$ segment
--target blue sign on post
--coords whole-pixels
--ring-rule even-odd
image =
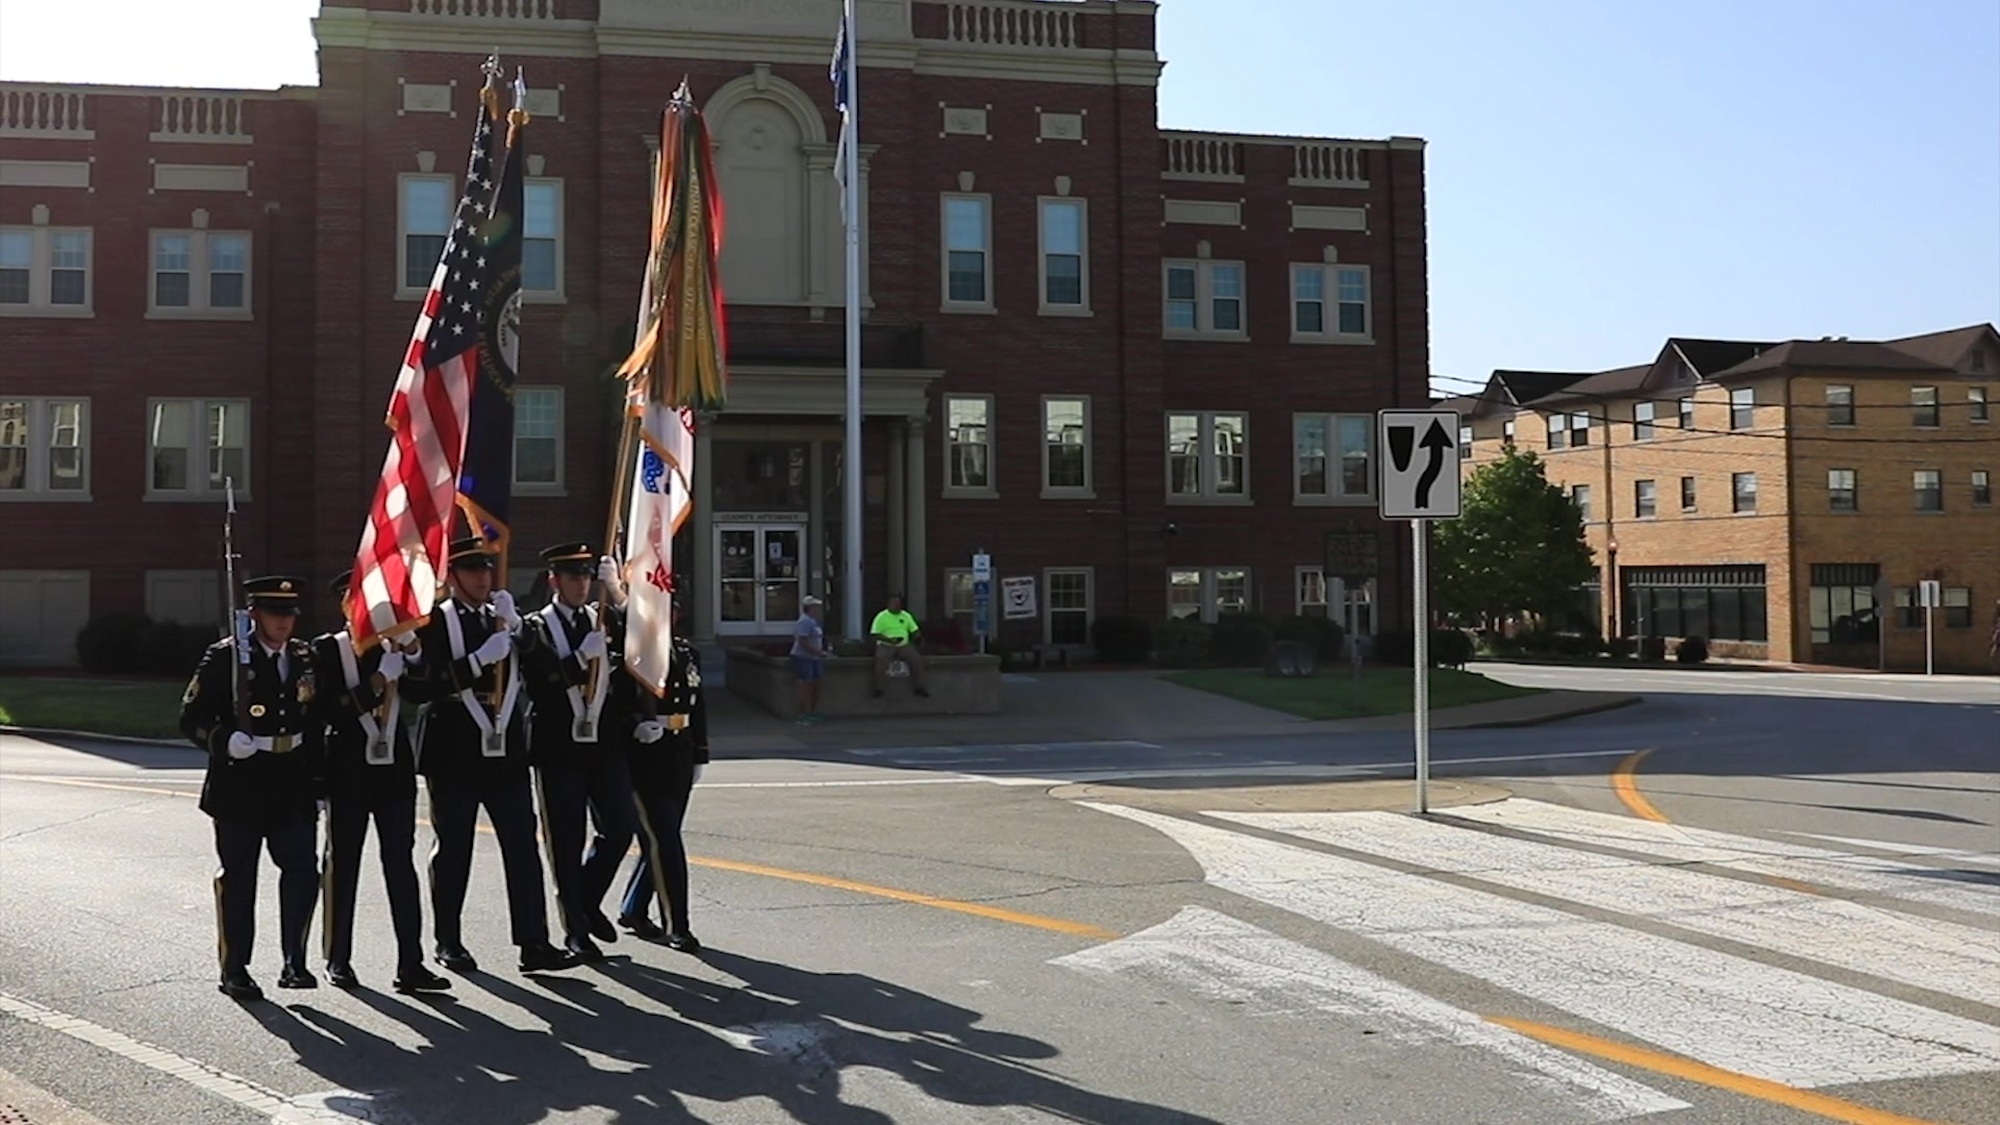
[[[992,568],[990,555],[981,550],[973,554],[972,565],[974,616],[974,633],[982,638],[992,636],[992,593],[991,584]]]

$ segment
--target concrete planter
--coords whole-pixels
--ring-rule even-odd
[[[825,660],[819,712],[828,716],[995,714],[1001,712],[1001,677],[999,657],[988,655],[926,655],[928,698],[916,697],[907,678],[891,678],[883,699],[872,698],[873,660],[864,658],[838,657]],[[775,715],[789,719],[797,715],[797,688],[788,657],[769,655],[751,648],[732,647],[726,650],[726,686],[730,691],[755,703]]]

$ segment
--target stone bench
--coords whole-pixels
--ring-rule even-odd
[[[884,698],[872,698],[873,659],[853,657],[835,657],[825,660],[818,713],[828,716],[857,716],[998,714],[1001,710],[1001,670],[998,656],[974,655],[925,655],[929,698],[916,696],[907,677],[890,677]],[[726,649],[725,688],[782,718],[795,718],[797,713],[797,689],[789,658],[739,646]]]

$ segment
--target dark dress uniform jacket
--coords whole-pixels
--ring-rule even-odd
[[[565,628],[569,657],[561,656],[542,610],[525,615],[521,661],[526,679],[524,688],[534,703],[529,726],[532,762],[538,766],[565,766],[587,770],[607,765],[624,752],[632,726],[633,684],[623,665],[624,612],[621,608],[598,609],[607,641],[607,654],[601,674],[610,678],[597,726],[598,742],[578,743],[573,740],[573,713],[568,691],[576,686],[587,708],[589,696],[586,665],[575,650],[590,630],[579,609],[573,625],[564,625],[559,615],[557,628]]]
[[[505,627],[489,607],[468,607],[452,599],[441,601],[419,633],[423,660],[413,672],[407,672],[402,683],[411,700],[424,706],[418,734],[418,772],[429,778],[490,780],[515,774],[525,777],[528,765],[526,710],[529,696],[525,683],[519,691],[506,733],[506,757],[485,757],[481,751],[485,736],[457,693],[469,687],[490,714],[498,707],[502,690],[498,668],[487,667],[474,674],[470,658],[493,633]],[[461,624],[464,656],[454,657],[444,615],[456,614]],[[508,675],[522,675],[523,638],[517,637],[512,655],[504,664]]]
[[[340,652],[342,642],[336,634],[324,634],[313,641],[313,656],[317,675],[315,725],[324,729],[326,782],[330,795],[356,797],[414,794],[416,785],[415,755],[405,726],[400,720],[392,733],[393,763],[373,766],[366,761],[367,736],[359,717],[380,707],[384,697],[376,691],[371,677],[380,665],[384,650],[379,644],[354,657],[360,684],[349,689]],[[410,707],[403,683],[396,685]],[[406,678],[415,668],[406,664]],[[386,721],[386,713],[376,721]]]
[[[208,751],[209,759],[199,807],[212,818],[261,827],[316,816],[315,802],[324,792],[322,739],[309,711],[316,697],[317,680],[311,645],[296,637],[286,643],[288,674],[281,679],[275,661],[254,641],[246,694],[252,736],[293,736],[295,745],[286,753],[261,751],[241,760],[228,755],[229,735],[238,729],[232,694],[237,655],[230,640],[220,640],[206,650],[183,698],[179,727],[192,742]]]
[[[635,786],[665,788],[691,771],[692,766],[709,762],[709,742],[705,701],[701,686],[699,654],[686,640],[676,635],[672,641],[673,657],[663,695],[656,699],[649,692],[634,688],[637,711],[633,721],[653,718],[670,727],[660,740],[650,745],[632,741],[630,762]],[[686,715],[684,728],[677,732],[671,729],[670,715]]]

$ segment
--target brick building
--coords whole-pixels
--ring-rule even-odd
[[[731,400],[698,428],[696,517],[677,545],[700,637],[781,632],[804,592],[839,598],[844,293],[828,62],[839,0],[736,5],[599,0],[328,0],[316,18],[320,84],[269,92],[0,84],[0,518],[10,550],[0,573],[0,663],[62,664],[87,617],[123,607],[190,622],[217,618],[222,479],[238,480],[245,565],[327,578],[350,563],[387,440],[379,421],[462,174],[483,57],[496,48],[530,85],[524,310],[515,442],[514,586],[533,582],[534,549],[559,538],[601,536],[611,486],[616,400],[605,373],[628,348],[646,237],[649,132],[683,75],[709,118],[728,213],[723,272],[730,319]],[[1364,625],[1406,618],[1402,537],[1375,517],[1369,414],[1426,401],[1427,338],[1423,143],[1163,132],[1156,117],[1154,3],[861,0],[866,584],[870,603],[903,589],[920,615],[970,617],[969,555],[984,547],[1000,573],[1037,579],[1039,620],[1009,623],[1009,643],[1083,644],[1094,615],[1334,612]],[[1319,569],[1328,532],[1380,534],[1382,586],[1328,582]]]
[[[1759,342],[1671,339],[1651,363],[1594,374],[1496,372],[1483,393],[1453,402],[1466,414],[1473,439],[1467,472],[1509,441],[1544,458],[1549,477],[1578,500],[1602,577],[1585,595],[1585,618],[1610,635],[1705,636],[1719,655],[1907,670],[1924,668],[1926,636],[1917,590],[1925,579],[1942,583],[1935,642],[1939,669],[1986,670],[1992,617],[2000,603],[2000,510],[1993,501],[1993,475],[2000,470],[2000,436],[1989,401],[2000,378],[2000,338],[1990,324],[1876,343],[1841,339]],[[1524,386],[1544,393],[1522,400],[1509,390]]]

